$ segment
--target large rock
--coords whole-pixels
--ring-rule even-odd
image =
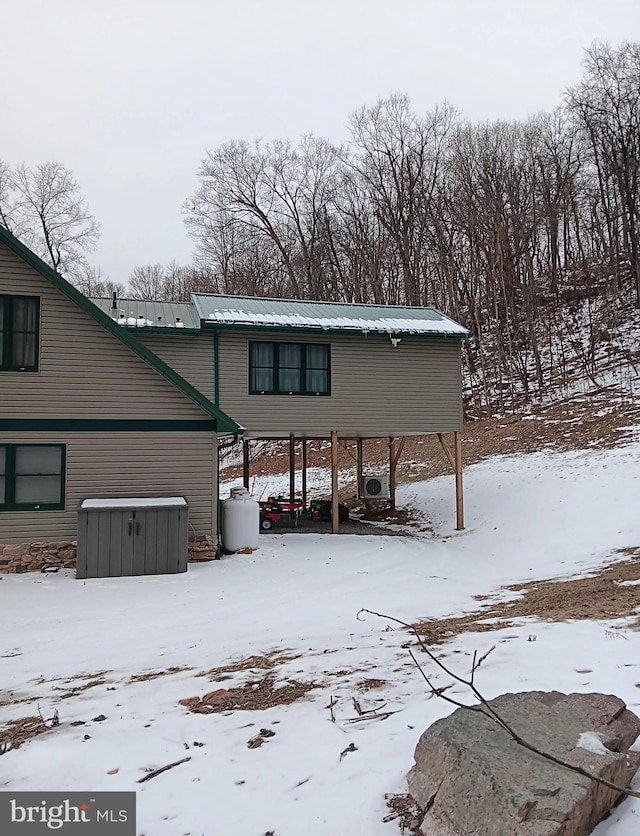
[[[408,774],[409,792],[426,812],[421,829],[425,836],[586,836],[621,797],[619,793],[535,754],[518,744],[488,716],[487,710],[479,707],[475,710],[458,709],[448,717],[433,724],[421,737],[415,752],[415,764]],[[522,739],[542,750],[573,765],[579,766],[622,787],[627,787],[640,764],[640,753],[627,751],[640,732],[640,719],[615,696],[599,694],[564,694],[557,692],[526,692],[500,696],[488,703]]]

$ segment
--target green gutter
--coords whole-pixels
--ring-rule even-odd
[[[111,317],[74,287],[3,227],[0,224],[0,241],[40,274],[158,373],[179,390],[194,403],[216,420],[216,431],[220,434],[241,434],[243,430],[240,426],[145,346],[123,327],[117,324]]]
[[[203,331],[215,326],[216,330],[223,329],[233,331],[243,331],[251,333],[296,333],[320,337],[325,336],[340,336],[344,337],[353,336],[360,337],[367,336],[398,337],[402,339],[460,340],[468,339],[471,335],[470,331],[461,332],[413,332],[409,333],[400,331],[394,332],[376,330],[323,328],[319,326],[308,326],[262,325],[213,322],[202,320]]]
[[[217,490],[217,512],[216,516],[217,532],[217,542],[215,559],[221,559],[222,541],[222,513],[221,515],[222,503],[219,496],[220,484],[220,451],[228,448],[237,443],[239,438],[242,433],[234,433],[232,440],[218,445],[216,474]]]
[[[215,328],[214,333],[214,402],[215,406],[219,408],[220,399],[219,398],[220,393],[219,378],[219,329]]]

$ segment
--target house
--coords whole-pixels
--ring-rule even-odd
[[[462,416],[461,344],[469,332],[434,309],[266,299],[200,294],[183,303],[113,299],[88,300],[5,229],[0,228],[0,571],[39,567],[48,562],[74,566],[78,511],[83,499],[142,497],[184,497],[188,503],[193,549],[219,549],[218,481],[220,449],[243,439],[245,485],[249,479],[249,446],[254,439],[287,439],[290,447],[290,492],[294,494],[296,445],[302,446],[303,492],[306,496],[306,445],[310,438],[331,440],[333,531],[338,531],[338,444],[355,439],[358,446],[358,486],[363,472],[362,441],[367,438],[385,438],[389,445],[389,497],[394,502],[395,470],[406,436],[436,433],[453,433],[457,524],[463,528],[461,444]]]
[[[39,567],[48,562],[74,566],[78,506],[87,497],[158,497],[183,496],[188,502],[193,548],[215,550],[217,541],[218,438],[237,439],[243,429],[202,393],[140,341],[130,328],[122,327],[45,264],[0,225],[0,571]]]
[[[455,454],[451,457],[456,474],[458,527],[463,528],[460,435],[463,423],[461,365],[461,345],[469,331],[434,309],[200,294],[193,295],[192,303],[163,303],[134,300],[94,300],[117,322],[136,333],[138,339],[244,427],[244,482],[248,486],[248,447],[253,439],[287,439],[290,444],[290,494],[294,495],[294,447],[302,445],[303,496],[306,500],[305,453],[307,439],[330,439],[334,447],[343,440],[357,440],[359,455],[359,487],[362,473],[362,440],[370,437],[389,440],[390,500],[395,501],[395,470],[406,436],[453,433]],[[337,487],[332,493],[337,504]]]

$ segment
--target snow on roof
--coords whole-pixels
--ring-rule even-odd
[[[119,325],[134,328],[168,328],[200,330],[200,322],[198,314],[192,302],[177,302],[133,299],[116,299],[116,308],[113,307],[113,302],[111,298],[92,298],[91,300],[106,313]]]
[[[276,299],[267,298],[194,294],[193,300],[202,320],[229,325],[247,325],[294,328],[314,328],[328,330],[353,330],[363,332],[455,335],[459,337],[467,336],[469,332],[462,326],[433,308],[407,307]]]

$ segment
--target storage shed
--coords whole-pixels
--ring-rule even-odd
[[[187,571],[188,531],[188,505],[183,497],[154,498],[87,499],[82,502],[78,515],[77,578],[89,578],[178,573]]]

